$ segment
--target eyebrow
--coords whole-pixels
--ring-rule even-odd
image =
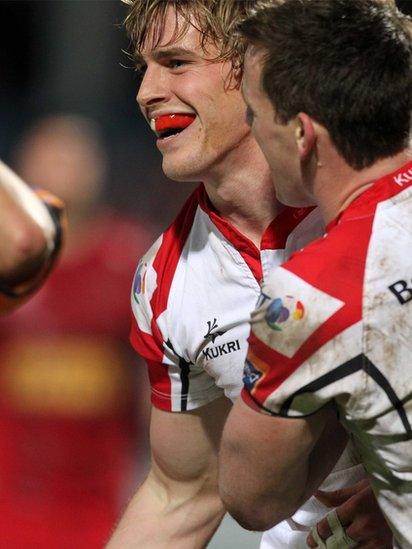
[[[187,57],[196,55],[195,51],[182,47],[174,47],[170,48],[159,48],[154,50],[150,53],[150,57],[151,57],[156,61],[163,61],[175,57],[183,56]],[[138,53],[135,57],[138,62],[144,64],[145,62],[144,56]]]

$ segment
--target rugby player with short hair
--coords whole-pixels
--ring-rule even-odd
[[[131,340],[135,349],[147,361],[152,390],[151,440],[152,466],[148,476],[131,502],[108,547],[203,548],[213,535],[225,512],[217,487],[217,454],[223,427],[233,401],[239,395],[249,332],[248,320],[260,294],[262,281],[294,251],[324,232],[318,213],[311,208],[287,208],[276,201],[269,167],[245,120],[245,106],[240,89],[243,46],[234,31],[236,24],[256,5],[257,1],[211,0],[131,0],[127,25],[142,78],[137,98],[141,111],[156,134],[165,174],[176,181],[202,181],[176,219],[142,259],[136,271],[132,294],[133,320]],[[263,537],[262,547],[303,547],[309,529],[329,511],[319,500],[313,498],[291,518]],[[324,486],[326,491],[357,483],[365,475],[349,446]]]
[[[21,304],[43,283],[59,252],[61,243],[61,226],[60,221],[63,207],[60,200],[48,193],[40,191],[35,192],[4,163],[0,161],[0,315],[9,312]]]
[[[412,47],[410,19],[398,12],[393,4],[377,0],[288,0],[251,16],[240,28],[250,44],[245,57],[243,91],[253,132],[276,176],[276,197],[290,206],[318,205],[326,225],[325,236],[308,245],[271,273],[265,282],[258,309],[253,313],[249,352],[245,368],[243,398],[237,400],[227,422],[222,441],[220,491],[229,510],[245,527],[264,530],[290,516],[316,489],[334,465],[349,434],[365,466],[379,504],[391,527],[398,547],[412,547],[412,383],[409,371],[411,362],[412,252],[412,150],[410,146],[412,94]],[[346,528],[346,541],[358,547],[388,547],[381,535],[367,539],[347,517],[343,506],[329,521],[332,528],[340,521]],[[310,546],[323,543],[315,531]]]

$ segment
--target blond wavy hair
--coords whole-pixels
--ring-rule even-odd
[[[206,53],[209,45],[218,47],[219,55],[212,60],[219,61],[231,60],[234,67],[241,68],[245,47],[244,39],[235,31],[241,21],[252,14],[254,10],[264,5],[272,4],[277,0],[121,0],[130,7],[125,22],[126,29],[131,42],[131,55],[135,60],[137,69],[139,69],[139,55],[149,32],[153,34],[154,46],[158,45],[162,38],[167,8],[171,7],[175,10],[176,22],[176,30],[170,41],[178,40],[186,33],[188,26],[192,25],[199,30],[201,37],[201,46]],[[184,23],[178,30],[177,21],[178,16],[182,16]]]

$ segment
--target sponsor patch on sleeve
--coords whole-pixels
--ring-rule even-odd
[[[156,288],[157,280],[157,275],[153,267],[153,261],[160,246],[162,241],[162,237],[160,237],[140,261],[138,265],[133,279],[131,291],[131,302],[133,314],[140,329],[145,332],[151,334],[151,329],[150,325],[153,317],[153,312],[150,306],[150,301]]]
[[[305,341],[324,323],[344,305],[342,301],[320,290],[286,269],[279,267],[274,272],[263,289],[262,296],[260,302],[261,306],[252,314],[252,326],[255,336],[271,348],[289,358],[293,357]]]

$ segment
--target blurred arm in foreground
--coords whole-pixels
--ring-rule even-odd
[[[7,312],[14,308],[38,288],[45,279],[53,264],[61,246],[61,227],[60,223],[63,206],[61,202],[53,196],[42,191],[36,193],[27,186],[13,171],[0,161],[0,314]]]

